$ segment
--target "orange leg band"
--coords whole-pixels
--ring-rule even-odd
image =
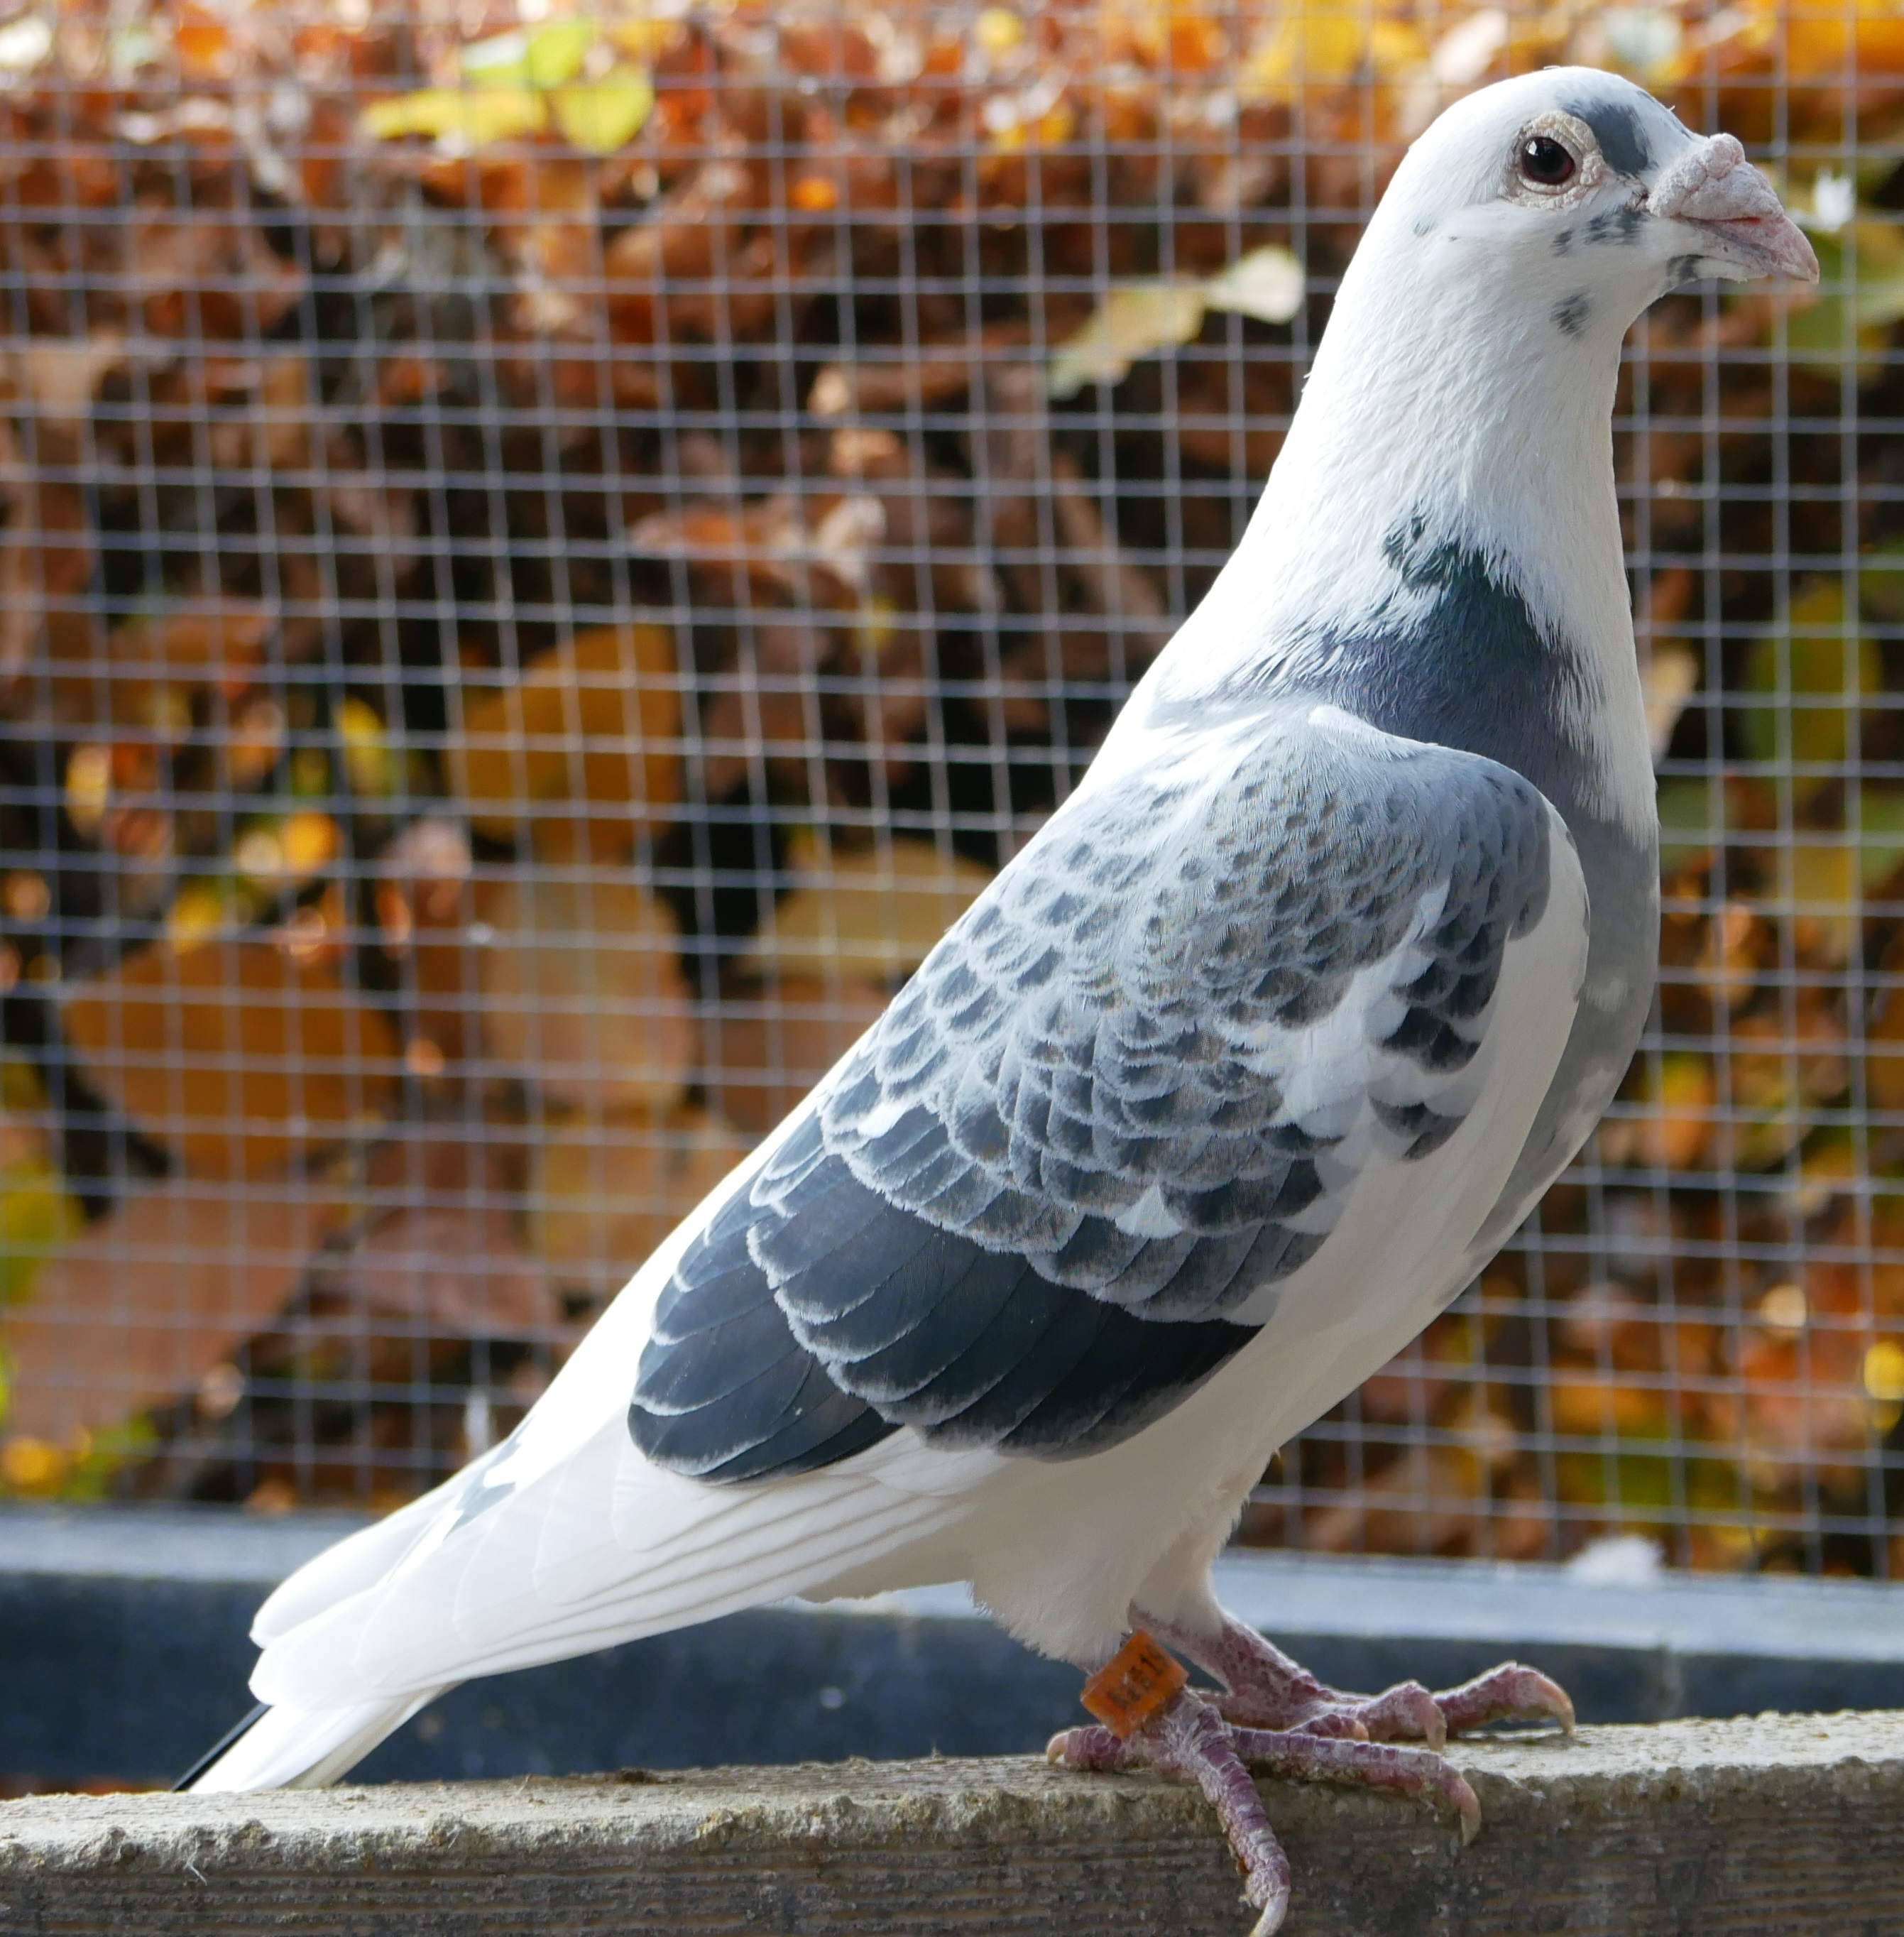
[[[1143,1629],[1134,1632],[1118,1652],[1085,1684],[1079,1698],[1085,1708],[1120,1738],[1130,1737],[1188,1684],[1187,1670]]]

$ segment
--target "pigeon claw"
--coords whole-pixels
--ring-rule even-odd
[[[1556,1682],[1536,1670],[1513,1662],[1501,1665],[1455,1688],[1440,1693],[1434,1699],[1451,1733],[1460,1733],[1497,1720],[1557,1722],[1563,1734],[1573,1734],[1576,1724],[1575,1711],[1570,1696]]]
[[[1479,1800],[1465,1778],[1435,1751],[1308,1729],[1271,1729],[1247,1727],[1226,1721],[1213,1702],[1193,1690],[1184,1690],[1143,1726],[1125,1738],[1100,1725],[1074,1728],[1053,1737],[1046,1749],[1049,1763],[1099,1774],[1144,1767],[1197,1783],[1216,1811],[1243,1875],[1245,1899],[1260,1912],[1251,1937],[1266,1937],[1281,1928],[1291,1890],[1289,1863],[1267,1820],[1252,1774],[1388,1790],[1427,1801],[1454,1818],[1465,1845],[1479,1831],[1482,1817]]]
[[[1244,1877],[1246,1899],[1261,1913],[1251,1937],[1265,1937],[1280,1927],[1289,1897],[1289,1866],[1265,1815],[1250,1772],[1388,1790],[1427,1802],[1454,1818],[1465,1845],[1481,1829],[1481,1805],[1470,1783],[1440,1753],[1448,1737],[1497,1721],[1552,1722],[1571,1733],[1575,1711],[1565,1691],[1545,1675],[1519,1663],[1506,1663],[1457,1687],[1435,1693],[1411,1680],[1370,1696],[1345,1693],[1323,1684],[1248,1625],[1225,1614],[1216,1633],[1188,1632],[1146,1615],[1145,1628],[1225,1684],[1215,1696],[1184,1687],[1127,1734],[1101,1726],[1073,1728],[1052,1738],[1046,1751],[1049,1763],[1082,1771],[1111,1772],[1144,1766],[1196,1781],[1216,1809]]]
[[[1098,1773],[1148,1766],[1167,1776],[1194,1781],[1215,1809],[1242,1874],[1245,1901],[1259,1913],[1250,1937],[1273,1937],[1286,1917],[1291,1892],[1288,1861],[1271,1828],[1247,1766],[1238,1751],[1236,1731],[1204,1697],[1185,1688],[1129,1735],[1121,1738],[1104,1726],[1084,1726],[1053,1736],[1046,1753],[1051,1763]],[[1314,1748],[1324,1751],[1342,1745],[1311,1738]]]
[[[1563,1688],[1539,1672],[1515,1663],[1506,1663],[1453,1689],[1432,1693],[1418,1681],[1403,1681],[1372,1696],[1346,1693],[1324,1684],[1247,1625],[1226,1614],[1215,1635],[1193,1633],[1152,1620],[1151,1631],[1219,1680],[1224,1690],[1215,1699],[1224,1718],[1234,1723],[1276,1731],[1295,1731],[1319,1738],[1418,1742],[1439,1751],[1450,1736],[1501,1720],[1557,1723],[1566,1733],[1574,1728],[1573,1706]]]
[[[1235,1751],[1251,1770],[1291,1780],[1320,1781],[1394,1790],[1425,1799],[1453,1814],[1458,1821],[1464,1844],[1471,1842],[1482,1825],[1479,1802],[1464,1777],[1434,1750],[1318,1736],[1309,1733],[1237,1728],[1232,1732]]]

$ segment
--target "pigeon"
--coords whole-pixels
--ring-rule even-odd
[[[1148,1766],[1200,1785],[1227,1834],[1261,1937],[1282,1922],[1291,1881],[1250,1771],[1397,1789],[1478,1824],[1474,1795],[1439,1751],[1448,1733],[1504,1717],[1572,1725],[1564,1691],[1515,1663],[1436,1695],[1412,1682],[1368,1696],[1327,1687],[1217,1603],[1210,1569],[1273,1454],[1401,1349],[1473,1278],[1587,1137],[1626,1070],[1652,996],[1657,929],[1657,823],[1612,466],[1611,415],[1624,332],[1655,298],[1703,277],[1816,279],[1813,252],[1731,136],[1700,137],[1625,79],[1569,67],[1502,81],[1449,107],[1405,156],[1346,271],[1290,432],[1243,541],[1209,592],[1137,686],[1076,790],[953,926],[864,1037],[636,1273],[515,1432],[437,1489],[316,1557],[271,1594],[256,1620],[257,1711],[194,1775],[200,1793],[328,1784],[447,1687],[795,1596],[817,1600],[958,1581],[1016,1638],[1084,1672],[1093,1722],[1055,1738],[1049,1759],[1083,1772]]]

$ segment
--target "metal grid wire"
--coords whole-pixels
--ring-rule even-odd
[[[1500,74],[1570,58],[1624,68],[1702,126],[1739,132],[1813,225],[1826,279],[1811,308],[1763,292],[1675,296],[1635,333],[1616,425],[1621,492],[1666,818],[1665,975],[1654,1025],[1612,1117],[1509,1250],[1424,1339],[1279,1457],[1249,1511],[1243,1538],[1319,1547],[1560,1557],[1609,1529],[1642,1530],[1691,1566],[1904,1572],[1904,462],[1896,324],[1904,305],[1904,24],[1889,3],[1483,9],[1402,0],[1076,6],[427,4],[74,3],[0,19],[0,666],[10,681],[0,734],[0,1266],[7,1386],[0,1483],[19,1494],[394,1503],[506,1431],[628,1272],[875,1015],[942,928],[1069,790],[1124,694],[1240,535],[1354,240],[1404,141],[1445,100]]]

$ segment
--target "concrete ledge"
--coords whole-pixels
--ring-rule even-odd
[[[238,1937],[238,1933],[906,1933],[907,1937],[1055,1937],[1143,1931],[1186,1937],[1247,1929],[1233,1870],[1200,1797],[1149,1777],[1080,1777],[1014,1759],[836,1765],[346,1789],[304,1796],[39,1797],[0,1806],[0,1933],[136,1932],[150,1937]],[[1904,1928],[1904,1716],[1853,1714],[1585,1729],[1570,1743],[1545,1737],[1460,1744],[1454,1755],[1481,1796],[1487,1827],[1467,1849],[1427,1807],[1363,1792],[1266,1783],[1265,1799],[1295,1868],[1292,1937],[1524,1937],[1539,1930],[1606,1937],[1852,1937]]]

